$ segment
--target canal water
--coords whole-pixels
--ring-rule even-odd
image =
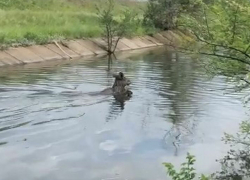
[[[93,58],[88,60],[60,61],[16,67],[1,68],[0,73],[0,180],[43,180],[47,179],[60,180],[109,180],[113,179],[124,180],[161,180],[168,179],[162,162],[171,162],[178,167],[185,159],[187,152],[195,155],[197,160],[195,166],[198,171],[206,174],[216,171],[219,166],[215,160],[221,157],[229,149],[221,140],[224,132],[235,133],[240,122],[247,119],[247,111],[243,103],[243,94],[231,92],[232,85],[223,77],[209,77],[204,71],[200,63],[186,55],[169,52],[164,49],[157,49],[118,55],[116,60],[108,61],[108,58]],[[97,94],[100,91],[111,86],[113,82],[112,72],[123,72],[131,81],[132,98],[126,101],[116,100],[113,96]]]

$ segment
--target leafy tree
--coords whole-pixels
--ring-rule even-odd
[[[144,19],[144,23],[149,26],[153,26],[152,25],[156,28],[163,30],[176,29],[178,24],[177,21],[180,16],[185,13],[186,14],[194,15],[197,10],[200,6],[200,0],[149,0],[146,11],[145,12]]]
[[[178,50],[188,53],[202,54],[201,60],[205,63],[206,69],[210,72],[223,75],[238,82],[243,82],[242,88],[250,86],[250,33],[248,30],[250,27],[250,0],[218,0],[216,1],[202,2],[198,12],[199,16],[193,16],[189,14],[181,14],[178,18],[179,29],[183,30],[185,33],[189,32],[193,39],[181,44],[183,45],[176,50]],[[227,143],[231,145],[231,149],[223,159],[219,160],[222,169],[212,176],[213,179],[224,180],[241,180],[244,178],[250,178],[250,121],[245,121],[241,123],[239,132],[235,136],[226,134],[223,140]],[[169,165],[168,169],[174,179],[180,176],[180,173],[176,173]]]
[[[248,30],[250,27],[250,1],[246,0],[231,1],[223,0],[218,0],[208,4],[202,3],[202,7],[199,12],[200,16],[196,17],[188,15],[182,15],[179,19],[180,26],[182,30],[191,32],[192,35],[196,41],[193,41],[192,46],[190,42],[188,42],[188,46],[182,46],[181,49],[186,52],[201,54],[209,57],[209,60],[205,59],[204,63],[209,71],[216,74],[221,74],[231,78],[233,78],[239,82],[239,80],[246,84],[250,84],[249,77],[250,53],[250,33]]]

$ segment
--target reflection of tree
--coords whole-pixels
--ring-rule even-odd
[[[107,122],[111,120],[112,119],[116,119],[123,111],[125,107],[125,101],[129,100],[131,98],[127,97],[126,97],[122,95],[116,95],[115,94],[114,99],[111,103],[109,113],[106,119]]]
[[[147,71],[158,73],[158,75],[154,77],[155,89],[159,94],[161,100],[160,104],[156,102],[157,107],[166,113],[162,116],[170,121],[173,125],[170,129],[164,136],[165,140],[169,138],[172,140],[171,144],[177,149],[179,145],[188,139],[185,136],[192,134],[192,128],[196,126],[197,122],[198,121],[194,121],[193,115],[197,113],[197,106],[196,102],[198,102],[197,97],[192,96],[194,90],[194,86],[197,81],[196,76],[192,75],[196,67],[194,63],[189,59],[183,59],[184,56],[180,56],[174,52],[164,51],[160,56],[156,54],[150,54],[143,59],[151,64],[148,67]],[[150,63],[152,59],[155,59],[153,63]],[[192,118],[188,117],[191,116]],[[166,143],[166,141],[163,142]]]
[[[117,59],[116,58],[115,54],[111,55],[108,55],[107,58],[108,62],[108,66],[107,71],[109,75],[112,69],[113,61]]]
[[[190,117],[185,119],[185,121],[181,123],[177,122],[178,123],[173,123],[172,127],[167,131],[166,132],[163,138],[163,143],[166,148],[168,148],[170,142],[174,147],[175,149],[175,154],[177,157],[178,153],[178,149],[182,141],[187,143],[191,143],[190,135],[193,135],[193,133],[196,127],[198,122],[195,120],[193,116],[197,115],[195,113],[191,115],[190,116]]]
[[[22,66],[17,66],[6,68],[1,68],[0,75],[0,83],[2,84],[6,84],[14,82],[18,83],[20,82],[24,83],[24,82],[28,84],[32,84],[36,83],[41,80],[49,80],[52,73],[53,74],[58,72],[56,71],[60,71],[56,68],[55,69],[56,64],[44,65],[45,64],[40,64],[32,65],[34,64],[30,65]],[[46,73],[46,77],[45,75]]]
[[[172,128],[171,129],[167,131],[163,137],[163,142],[167,149],[168,145],[169,142],[167,141],[167,137],[171,137],[172,141],[171,142],[175,149],[175,154],[177,157],[178,153],[178,148],[179,146],[181,133],[178,124],[177,126],[173,124]],[[173,133],[173,130],[176,130],[177,132],[178,133]]]
[[[114,101],[113,99],[109,107],[109,112],[107,117],[106,118],[106,122],[108,122],[113,119],[115,119],[123,112],[124,108],[124,102],[120,102],[114,99]]]

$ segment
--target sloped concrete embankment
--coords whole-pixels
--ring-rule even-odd
[[[106,46],[105,41],[101,38],[97,38],[93,39],[84,39],[65,41],[52,44],[42,45],[35,45],[27,47],[22,47],[10,48],[6,50],[0,52],[0,66],[20,65],[24,64],[42,62],[46,61],[50,61],[64,59],[71,59],[83,57],[98,56],[106,54],[105,47]],[[117,46],[117,52],[122,51],[137,50],[141,49],[161,46],[175,44],[175,45],[179,43],[183,35],[179,32],[169,31],[165,31],[152,36],[136,37],[131,39],[125,38],[120,40]]]

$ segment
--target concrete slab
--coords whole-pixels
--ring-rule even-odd
[[[185,38],[186,36],[184,33],[178,30],[171,30],[173,33],[181,37],[181,38]]]
[[[94,38],[90,40],[92,41],[92,42],[102,49],[105,50],[107,49],[107,43],[104,39],[100,38]]]
[[[0,66],[12,65],[23,64],[22,62],[11,56],[5,52],[4,51],[0,51]]]
[[[95,44],[97,44],[100,48],[105,49],[107,49],[107,43],[104,39],[98,38],[96,38],[92,40]],[[132,49],[120,40],[119,41],[117,45],[116,50],[117,51],[123,51],[130,50]],[[115,43],[115,39],[114,42],[113,47],[114,49]]]
[[[147,39],[143,37],[140,37],[140,39],[143,43],[149,45],[147,46],[152,47],[157,46],[157,44],[153,43],[155,42],[150,41]]]
[[[5,66],[5,64],[4,63],[0,61],[0,67]]]
[[[132,49],[138,49],[141,48],[130,39],[124,38],[123,37],[120,41],[127,46]]]
[[[174,40],[173,40],[176,45],[180,44],[181,42],[182,37],[181,36],[177,34],[172,31],[168,31],[168,34],[172,37],[173,37]]]
[[[91,51],[95,54],[97,55],[106,54],[107,52],[103,49],[101,48],[95,43],[90,40],[84,39],[86,40],[77,40],[78,43]]]
[[[63,59],[61,58],[63,57],[49,49],[44,46],[36,45],[32,46],[26,48],[28,49],[44,59],[44,60],[48,61],[46,60],[54,60]]]
[[[171,41],[168,39],[167,39],[160,34],[158,33],[153,36],[153,37],[162,43],[166,45],[171,45]]]
[[[61,47],[59,47],[55,44],[50,44],[42,46],[38,45],[27,47],[11,48],[5,51],[0,51],[0,66],[19,64],[23,64],[36,62],[40,62],[54,60],[74,58],[82,58],[82,56],[89,57],[95,55],[99,56],[106,55],[107,44],[104,38],[94,38],[96,39],[73,40],[69,41],[65,41],[57,44]],[[153,48],[158,46],[169,45],[176,45],[180,39],[185,36],[180,32],[168,31],[166,32],[162,32],[157,34],[152,37],[150,36],[136,37],[132,39],[122,38],[117,45],[116,52],[122,52],[128,50],[139,51],[144,49],[147,53],[148,48]]]
[[[127,46],[127,45],[120,41],[122,40],[120,39],[117,45],[116,50],[117,51],[122,51],[131,50],[131,48]],[[101,42],[103,47],[104,44],[105,46],[105,50],[107,47],[107,42],[102,39]],[[115,37],[113,41],[113,49],[117,40],[117,37]]]
[[[181,37],[173,32],[171,31],[164,31],[160,33],[161,35],[170,41],[171,45],[178,46],[181,42]]]
[[[20,61],[24,63],[27,63],[40,62],[45,60],[33,52],[28,49],[24,47],[19,47],[17,48],[12,48],[5,51],[8,54],[14,57]]]
[[[122,42],[121,41],[120,39],[117,45],[117,49],[121,50],[119,51],[124,51],[131,50],[131,48],[127,46],[127,45]]]
[[[170,41],[174,41],[173,40],[174,37],[168,32],[170,31],[163,31],[158,34],[160,34],[164,37]]]
[[[85,56],[94,55],[94,53],[88,49],[81,45],[76,41],[71,40],[69,41],[64,41],[63,44],[64,45],[73,51],[82,56]]]
[[[162,46],[165,45],[158,40],[153,37],[149,36],[145,36],[144,38],[154,43],[159,46]]]
[[[171,30],[167,31],[169,34],[176,38],[180,38],[181,36],[177,33],[173,31],[169,31]]]
[[[80,55],[76,53],[68,48],[59,43],[58,43],[61,48],[65,51],[68,55],[65,54],[65,53],[54,44],[49,44],[44,46],[56,53],[60,55],[62,58],[67,59],[68,59],[71,57],[71,58],[76,58],[80,56]],[[70,56],[69,58],[68,54],[69,56],[70,54]]]
[[[146,44],[142,42],[140,38],[137,37],[132,39],[133,43],[137,44],[140,48],[144,48],[151,47]]]

